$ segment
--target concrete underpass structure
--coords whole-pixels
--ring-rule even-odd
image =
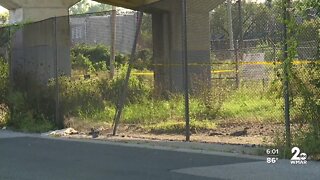
[[[181,0],[163,0],[143,8],[152,14],[153,26],[154,61],[156,65],[155,70],[155,80],[157,88],[172,91],[170,92],[182,91],[184,86],[183,75],[183,56],[184,52],[183,45],[182,33],[184,33],[183,26],[183,9]],[[187,0],[186,3],[187,8],[186,15],[187,22],[186,26],[187,38],[187,52],[189,67],[189,75],[191,83],[191,88],[201,88],[210,86],[211,75],[210,54],[210,33],[209,12],[223,2],[222,0]]]
[[[183,57],[183,46],[182,33],[184,32],[182,28],[183,22],[181,0],[96,0],[99,2],[123,7],[136,10],[140,10],[152,14],[153,26],[153,43],[155,70],[155,79],[157,88],[174,92],[183,90],[183,71],[182,67]],[[209,12],[225,0],[187,0],[187,21],[188,57],[189,63],[197,63],[202,65],[196,65],[192,64],[189,66],[190,74],[192,80],[196,79],[202,83],[209,84],[211,75],[210,52]],[[12,58],[13,69],[13,73],[21,70],[23,64],[25,69],[32,71],[32,67],[22,63],[26,60],[39,65],[40,61],[48,69],[37,71],[36,75],[44,80],[48,79],[51,75],[44,76],[45,73],[52,72],[53,67],[51,63],[53,55],[52,38],[42,38],[50,36],[50,24],[45,32],[39,30],[40,35],[36,37],[28,37],[28,30],[21,32],[15,46],[26,50],[31,47],[40,47],[30,52],[15,52]],[[37,21],[57,16],[63,16],[68,15],[68,8],[80,0],[0,0],[0,5],[10,10],[10,22]],[[63,65],[58,69],[65,74],[70,74],[71,68],[71,64],[69,54],[70,36],[68,19],[60,21],[56,28],[59,35],[57,40],[58,44],[58,64]],[[44,52],[43,46],[49,52],[43,56],[39,56]],[[40,29],[45,27],[39,27]]]
[[[70,45],[71,47],[69,19],[68,16],[70,7],[80,0],[0,0],[0,5],[9,10],[9,23],[14,24],[27,23],[19,28],[15,28],[12,32],[13,35],[11,45],[10,75],[15,85],[23,88],[27,88],[33,84],[42,84],[47,83],[49,79],[54,78],[56,73],[60,75],[71,75]],[[36,23],[27,24],[30,22],[38,22]]]

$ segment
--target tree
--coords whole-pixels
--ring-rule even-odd
[[[144,14],[142,22],[141,30],[141,34],[139,42],[139,45],[144,48],[151,48],[152,46],[152,16],[149,14]]]
[[[243,32],[243,37],[246,39],[256,39],[265,38],[267,34],[272,34],[276,27],[277,29],[277,24],[275,20],[276,18],[273,12],[278,11],[276,6],[274,7],[265,4],[253,3],[249,3],[243,2],[242,9],[242,22],[241,24]],[[211,20],[211,33],[213,38],[216,39],[225,40],[229,38],[229,34],[227,30],[228,25],[227,17],[226,8],[225,4],[222,4],[212,12]],[[232,7],[234,38],[236,39],[240,39],[241,28],[239,24],[239,10],[237,4],[233,4]]]
[[[298,3],[298,8],[301,14],[306,17],[311,18],[319,18],[320,16],[320,0],[303,0],[299,2]]]
[[[108,11],[112,9],[112,6],[106,4],[102,4],[99,3],[95,4],[91,4],[91,5],[88,10],[88,14],[89,13],[99,12]]]
[[[71,15],[77,14],[81,14],[90,13],[106,11],[111,10],[111,6],[106,4],[94,3],[90,0],[83,0],[79,2],[78,3],[71,7],[69,11]]]
[[[0,16],[0,25],[2,25],[7,24],[9,19],[9,15],[8,12],[3,12],[5,13],[1,13]]]
[[[90,2],[87,0],[83,0],[79,2],[70,8],[70,14],[83,14],[87,12],[88,12],[90,6]]]

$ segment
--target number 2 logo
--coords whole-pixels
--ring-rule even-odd
[[[291,151],[293,155],[294,156],[290,159],[293,160],[297,160],[298,161],[302,159],[299,157],[301,151],[300,150],[298,147],[293,147]]]
[[[297,147],[292,148],[292,154],[294,154],[292,158],[291,159],[291,160],[296,161],[303,161],[307,159],[307,154],[305,153],[301,153],[300,149]]]

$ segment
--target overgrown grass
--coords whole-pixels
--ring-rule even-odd
[[[277,98],[261,86],[256,85],[254,86],[243,86],[237,90],[227,91],[223,89],[219,89],[215,88],[210,94],[206,93],[199,95],[204,97],[195,96],[191,96],[190,103],[190,115],[194,123],[200,122],[204,125],[211,125],[203,122],[212,122],[216,124],[217,119],[231,120],[234,122],[257,122],[267,123],[272,122],[276,123],[282,121],[282,100]],[[124,109],[121,123],[126,124],[141,125],[145,127],[159,127],[159,129],[166,129],[165,126],[177,126],[174,124],[182,124],[184,117],[184,100],[182,95],[173,95],[167,100],[152,97],[150,89],[142,92],[142,94],[136,93],[131,93],[131,97],[136,95],[141,98],[132,101],[128,101]],[[80,103],[76,115],[83,119],[96,122],[102,121],[111,123],[114,117],[116,99],[103,98],[101,103],[95,102],[99,99],[99,95],[97,98],[87,98],[96,99],[88,108],[85,103]],[[102,103],[105,108],[93,108],[97,105]],[[147,86],[145,84],[136,88],[138,89]],[[121,86],[117,86],[119,91],[120,87]]]
[[[252,86],[246,87],[244,86],[233,92],[223,103],[220,113],[221,118],[226,119],[230,119],[244,121],[275,122],[280,122],[283,118],[282,119],[283,110],[282,112],[283,103],[281,99],[276,97],[270,93],[264,91],[262,87],[256,86]]]

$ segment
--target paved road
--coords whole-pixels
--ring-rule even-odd
[[[22,135],[12,136],[2,136],[0,131],[0,179],[5,180],[94,180],[181,180],[201,180],[224,179],[255,179],[260,175],[264,175],[259,179],[266,179],[267,169],[263,169],[259,172],[259,168],[267,163],[263,161],[249,158],[219,155],[214,155],[182,152],[118,145],[114,144],[94,143],[43,138],[35,136],[31,136],[27,137]],[[249,168],[255,169],[258,173],[253,173]],[[269,179],[278,179],[273,176]],[[272,171],[276,172],[277,166]],[[248,176],[252,174],[255,176]]]

